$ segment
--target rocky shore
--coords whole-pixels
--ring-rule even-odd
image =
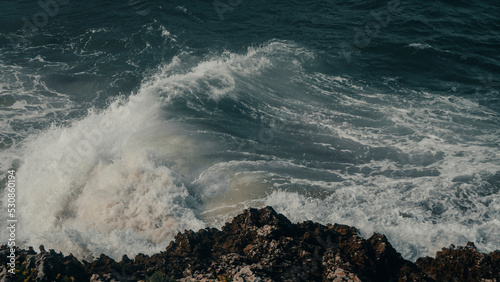
[[[472,242],[463,247],[450,246],[437,253],[435,258],[426,257],[418,259],[415,263],[406,260],[393,248],[384,235],[374,233],[369,239],[362,239],[354,227],[343,225],[323,225],[308,221],[294,225],[284,216],[267,207],[262,209],[248,209],[228,223],[221,230],[210,228],[197,231],[187,231],[178,234],[165,251],[151,256],[140,254],[133,259],[123,256],[122,260],[118,262],[104,255],[91,262],[81,262],[71,255],[65,256],[52,250],[46,251],[41,245],[38,254],[31,248],[26,250],[18,249],[16,253],[16,266],[15,275],[8,273],[7,268],[9,250],[4,245],[0,251],[0,281],[500,281],[500,250],[485,254],[478,251]]]

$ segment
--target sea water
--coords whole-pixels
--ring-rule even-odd
[[[0,26],[0,170],[2,177],[2,219],[7,224],[7,170],[16,170],[16,243],[22,247],[42,245],[89,260],[103,253],[119,260],[120,256],[163,251],[178,231],[221,226],[245,208],[271,206],[295,222],[313,220],[322,223],[338,223],[356,226],[363,237],[382,232],[407,260],[429,255],[450,244],[463,245],[472,240],[483,253],[500,248],[500,102],[499,97],[500,75],[500,7],[496,1],[436,1],[429,3],[402,0],[353,2],[349,1],[191,1],[52,1],[4,2]],[[0,234],[6,244],[9,230],[2,227]]]

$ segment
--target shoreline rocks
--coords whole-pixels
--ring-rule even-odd
[[[450,246],[439,251],[434,258],[420,258],[414,263],[405,259],[393,248],[384,235],[375,233],[368,239],[361,239],[356,228],[344,225],[323,225],[309,221],[296,224],[292,223],[284,216],[275,212],[270,206],[262,209],[248,209],[223,226],[221,230],[210,228],[200,230],[196,232],[189,230],[178,234],[165,251],[151,256],[140,254],[133,259],[124,256],[119,263],[104,255],[91,262],[80,262],[73,255],[65,256],[52,250],[46,252],[42,245],[38,254],[31,247],[27,250],[17,250],[16,255],[17,267],[15,275],[7,273],[7,257],[8,251],[4,245],[0,251],[0,281],[85,281],[350,281],[500,281],[500,250],[486,254],[478,252],[472,242],[463,247]]]

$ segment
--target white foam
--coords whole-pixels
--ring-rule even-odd
[[[19,128],[19,124],[30,124],[30,127],[37,127],[37,125],[47,125],[50,121],[50,116],[66,115],[74,105],[70,100],[68,96],[51,89],[41,80],[41,75],[26,73],[21,66],[7,65],[0,61],[0,95],[5,97],[11,102],[0,106],[0,130],[2,134],[0,147],[2,148],[2,157],[0,160],[0,173],[3,177],[8,169],[12,169],[12,164],[21,153],[17,147],[18,142],[23,139],[29,134],[37,130],[25,128]],[[44,62],[42,57],[38,56],[33,60]],[[64,68],[63,64],[57,65]]]
[[[269,195],[265,200],[265,205],[270,205],[293,221],[313,220],[323,223],[339,223],[354,226],[360,229],[361,235],[367,238],[375,231],[386,235],[393,246],[407,259],[413,260],[424,255],[434,256],[435,252],[450,244],[464,245],[469,241],[473,241],[479,246],[480,250],[488,252],[497,249],[500,242],[496,235],[500,230],[499,220],[495,218],[483,219],[481,214],[487,211],[491,206],[482,204],[477,206],[482,212],[478,214],[466,214],[449,202],[457,199],[447,194],[445,198],[438,197],[434,199],[433,192],[436,188],[434,182],[427,183],[418,181],[412,185],[401,183],[386,183],[387,179],[381,178],[380,181],[366,185],[340,185],[334,193],[325,199],[304,196],[294,192],[276,191]],[[446,210],[445,214],[433,218],[431,211],[426,208],[420,208],[424,202]],[[470,226],[464,223],[470,220],[478,220],[479,222]]]
[[[174,35],[163,26],[160,26],[161,35],[166,38],[172,40],[174,42],[178,41],[177,40],[176,36]]]
[[[263,48],[256,48],[243,55],[225,54],[221,57],[189,65],[191,61],[182,54],[160,68],[158,73],[143,83],[139,91],[128,98],[115,100],[106,110],[90,110],[86,117],[72,122],[69,126],[52,126],[40,133],[28,136],[16,150],[21,163],[17,172],[19,217],[20,226],[18,240],[24,245],[36,246],[43,244],[47,247],[89,259],[103,253],[119,259],[123,254],[151,253],[163,250],[178,231],[203,228],[205,224],[196,216],[202,202],[191,193],[199,194],[203,197],[214,198],[221,193],[223,178],[215,179],[209,170],[197,176],[192,169],[198,166],[211,166],[203,163],[203,141],[188,133],[174,122],[163,120],[161,107],[176,97],[191,97],[204,93],[208,99],[220,99],[235,89],[235,76],[242,73],[251,75],[271,65]],[[189,184],[200,189],[191,191],[184,185],[185,180]],[[22,109],[26,104],[18,102],[11,108]],[[239,185],[233,180],[233,188]],[[190,178],[197,179],[191,184]]]
[[[330,87],[333,79],[322,75],[304,78],[314,82],[316,90],[338,99],[339,103],[327,108],[313,102],[303,103],[306,110],[297,115],[289,108],[289,115],[314,132],[318,131],[321,142],[312,143],[317,147],[333,151],[351,152],[360,162],[352,172],[340,169],[331,171],[342,177],[343,182],[324,182],[311,179],[286,178],[278,184],[286,189],[274,192],[265,198],[264,204],[273,206],[296,222],[310,219],[325,223],[344,223],[358,227],[364,236],[370,236],[372,232],[384,233],[406,259],[415,259],[420,256],[434,255],[437,250],[450,244],[464,245],[469,241],[474,241],[481,251],[492,251],[500,247],[499,232],[498,186],[489,183],[487,179],[500,172],[500,156],[498,149],[500,132],[497,114],[473,101],[464,98],[413,92],[409,95],[391,95],[369,92],[349,93],[351,79],[339,80],[338,88],[346,87],[346,93]],[[318,186],[333,193],[324,198],[289,189],[293,183],[301,183],[305,189]],[[393,130],[401,129],[400,133]]]
[[[199,22],[203,23],[203,21],[196,16],[185,7],[180,5],[179,5],[174,8],[179,11],[180,11],[185,14]]]
[[[66,128],[54,127],[37,136],[31,137],[25,142],[22,164],[17,173],[18,180],[18,206],[23,207],[19,212],[21,226],[19,238],[29,245],[44,244],[48,247],[71,252],[80,257],[105,253],[117,258],[124,254],[133,255],[151,246],[150,251],[159,251],[177,231],[187,228],[199,229],[205,225],[195,218],[186,188],[176,183],[172,171],[157,159],[168,158],[168,150],[177,150],[168,146],[179,146],[186,142],[169,142],[164,150],[140,141],[147,128],[155,127],[162,132],[168,131],[170,127],[161,125],[157,98],[146,88],[128,101],[116,101],[104,112],[90,112],[88,116]],[[156,136],[149,134],[150,140],[154,140]]]
[[[434,48],[430,45],[425,43],[412,43],[407,46],[412,47],[418,49],[427,49]]]

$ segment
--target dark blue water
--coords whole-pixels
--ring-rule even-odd
[[[376,231],[384,234],[407,259],[432,254],[441,247],[473,241],[483,252],[498,249],[500,228],[500,94],[500,4],[494,1],[435,1],[428,3],[413,1],[283,1],[279,2],[235,0],[197,1],[57,1],[4,1],[0,27],[0,142],[2,175],[12,168],[17,170],[18,188],[19,244],[47,247],[89,258],[102,252],[114,257],[161,251],[179,230],[219,226],[244,208],[271,205],[294,221],[310,220],[355,225],[365,237]]]

